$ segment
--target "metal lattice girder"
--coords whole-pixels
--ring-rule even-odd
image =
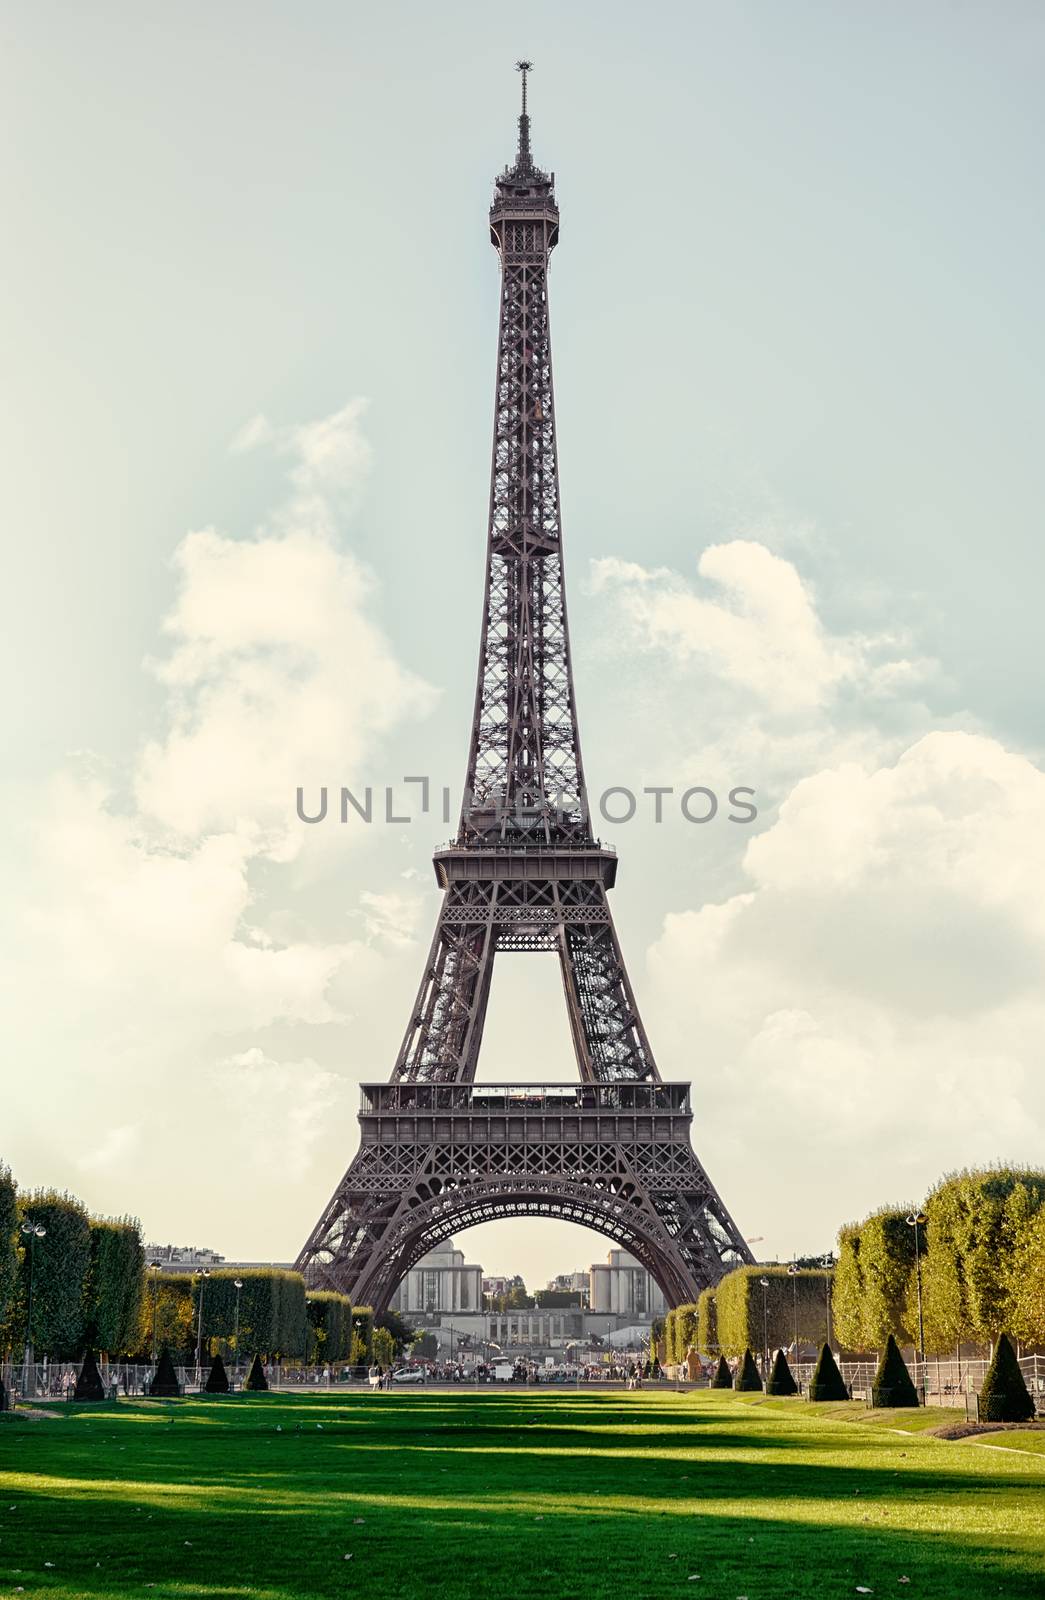
[[[690,1299],[731,1265],[750,1257],[690,1144],[689,1086],[679,1084],[551,1085],[546,1086],[390,1084],[364,1087],[360,1149],[306,1249],[304,1265],[312,1280],[349,1292],[358,1301],[383,1309],[404,1273],[436,1242],[458,1229],[493,1216],[557,1217],[582,1222],[624,1245],[644,1263],[673,1300]]]
[[[690,1146],[687,1089],[662,1083],[642,1024],[606,899],[616,874],[616,856],[593,838],[587,812],[567,626],[548,302],[548,262],[560,226],[552,179],[532,164],[525,99],[516,162],[499,179],[489,224],[502,269],[493,453],[481,645],[465,795],[457,838],[433,858],[444,899],[418,993],[389,1084],[365,1089],[361,1147],[297,1260],[308,1277],[382,1309],[409,1266],[449,1232],[498,1215],[557,1216],[583,1222],[625,1246],[646,1265],[672,1303],[693,1297],[750,1252]],[[496,1089],[474,1084],[496,954],[507,950],[557,953],[580,1084],[530,1090],[535,1103],[490,1109]]]

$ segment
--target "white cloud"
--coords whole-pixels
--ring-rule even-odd
[[[273,430],[256,420],[240,436],[241,450],[271,440],[289,462],[290,496],[267,527],[240,541],[211,528],[187,535],[175,555],[176,592],[162,628],[167,652],[149,665],[166,697],[162,720],[127,779],[84,762],[22,797],[20,880],[11,890],[23,913],[9,940],[7,1022],[19,1062],[5,1095],[5,1152],[23,1182],[63,1182],[71,1166],[80,1169],[85,1200],[105,1210],[141,1209],[149,1220],[175,1216],[223,1245],[230,1234],[255,1238],[271,1229],[271,1208],[258,1213],[258,1186],[263,1176],[303,1177],[308,1153],[342,1098],[341,1082],[320,1054],[360,1071],[338,1028],[373,997],[386,963],[409,943],[414,912],[410,896],[370,896],[356,909],[365,929],[351,937],[351,903],[334,922],[321,896],[312,903],[295,878],[296,914],[286,915],[288,863],[322,830],[304,829],[293,815],[296,785],[317,785],[361,766],[395,724],[430,707],[433,693],[400,663],[374,617],[374,583],[335,534],[337,520],[370,454],[359,432],[360,406],[298,429]],[[303,1216],[320,1203],[310,1185]]]
[[[669,917],[648,959],[666,1076],[692,1072],[698,1086],[697,1142],[722,1154],[712,1174],[733,1202],[741,1189],[767,1236],[785,1213],[793,1232],[772,1235],[771,1247],[785,1252],[799,1242],[826,1244],[843,1194],[853,1210],[919,1193],[945,1169],[1004,1156],[1038,1160],[1045,1135],[1045,1087],[1035,1069],[1045,1031],[1045,840],[1045,776],[1026,759],[983,737],[940,731],[919,740],[892,764],[868,772],[852,765],[817,773],[797,785],[772,828],[749,843],[743,867],[749,887],[724,902]]]

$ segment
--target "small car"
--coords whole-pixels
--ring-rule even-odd
[[[391,1381],[395,1384],[423,1384],[425,1380],[425,1374],[423,1369],[419,1367],[402,1367],[393,1372]]]

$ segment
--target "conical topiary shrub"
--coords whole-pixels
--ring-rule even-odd
[[[9,1401],[6,1388],[0,1376],[0,1413],[9,1410]]]
[[[798,1392],[798,1386],[792,1373],[784,1351],[779,1348],[776,1353],[766,1389],[767,1395],[792,1396]]]
[[[916,1388],[894,1336],[890,1332],[871,1388],[871,1404],[877,1408],[916,1407],[919,1403]]]
[[[984,1378],[979,1397],[979,1416],[981,1420],[996,1422],[1018,1422],[1033,1419],[1035,1412],[1034,1402],[1027,1388],[1014,1351],[1006,1334],[1002,1333],[999,1337],[991,1362]]]
[[[757,1391],[761,1392],[763,1387],[762,1380],[751,1351],[746,1349],[734,1383],[735,1390],[749,1392]]]
[[[82,1367],[75,1384],[74,1397],[75,1401],[100,1401],[105,1399],[105,1391],[95,1357],[91,1351],[86,1351]]]
[[[830,1401],[845,1400],[849,1398],[848,1391],[830,1348],[825,1342],[821,1349],[808,1390],[808,1400],[813,1401]]]
[[[211,1394],[219,1394],[228,1393],[230,1388],[228,1376],[220,1353],[216,1353],[213,1358],[205,1387],[205,1392]]]
[[[255,1353],[247,1378],[243,1386],[245,1390],[253,1392],[263,1392],[268,1391],[269,1387],[259,1353]]]
[[[178,1397],[181,1393],[181,1388],[169,1349],[165,1345],[161,1352],[156,1370],[148,1386],[149,1395],[155,1397]]]
[[[711,1381],[710,1387],[720,1389],[731,1389],[733,1381],[729,1365],[725,1354],[719,1356],[718,1364]]]

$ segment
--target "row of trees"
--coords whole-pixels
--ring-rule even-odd
[[[72,1196],[48,1190],[19,1195],[9,1170],[0,1168],[0,1348],[20,1348],[28,1339],[30,1286],[32,1294],[32,1343],[57,1359],[73,1359],[88,1347],[117,1353],[134,1347],[141,1324],[144,1252],[140,1226],[134,1218],[108,1219],[91,1217],[85,1207]]]
[[[277,1268],[215,1270],[205,1275],[148,1271],[140,1225],[135,1218],[95,1219],[76,1198],[49,1190],[20,1194],[8,1168],[0,1166],[0,1350],[19,1351],[30,1342],[38,1357],[67,1361],[77,1359],[87,1350],[146,1362],[165,1346],[180,1360],[192,1360],[199,1341],[206,1356],[256,1350],[268,1357],[315,1361],[390,1364],[413,1337],[411,1329],[394,1312],[385,1313],[376,1325],[371,1311],[334,1292],[308,1292],[301,1274]]]
[[[769,1349],[793,1344],[797,1325],[798,1342],[819,1346],[827,1339],[832,1272],[822,1268],[790,1270],[783,1266],[743,1266],[726,1275],[714,1288],[705,1289],[696,1303],[677,1306],[666,1315],[664,1331],[665,1360],[671,1363],[682,1362],[691,1347],[707,1357],[719,1354],[739,1358],[748,1348],[761,1349],[768,1338]]]
[[[993,1345],[1004,1331],[1028,1345],[1045,1344],[1045,1170],[1000,1167],[948,1175],[934,1187],[920,1210],[896,1206],[880,1208],[862,1222],[841,1229],[833,1301],[834,1326],[840,1344],[857,1352],[881,1349],[890,1332],[909,1344],[918,1338],[916,1234],[920,1259],[925,1346],[928,1353],[947,1352],[966,1341]],[[907,1219],[916,1215],[920,1221],[917,1230]]]

